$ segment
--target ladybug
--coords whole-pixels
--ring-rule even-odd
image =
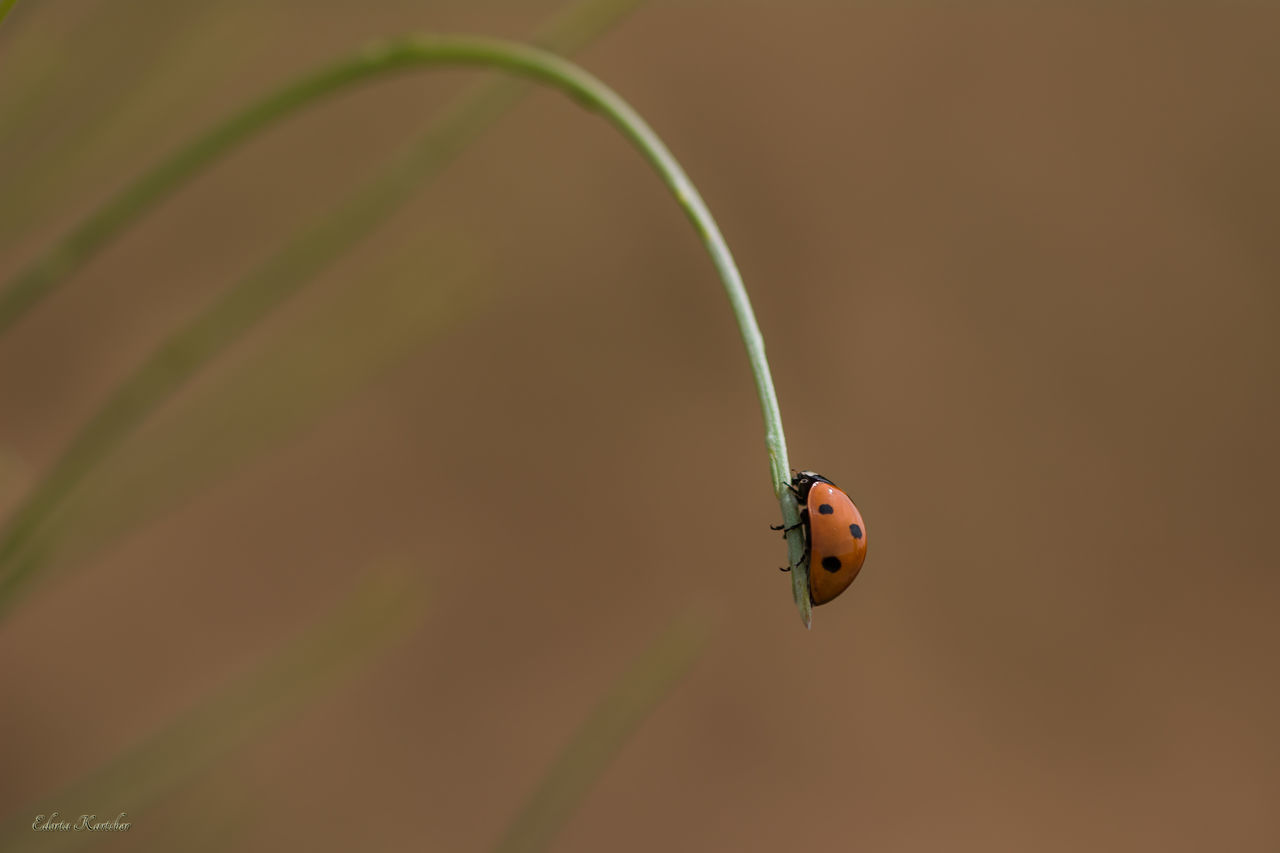
[[[805,538],[805,557],[808,561],[810,598],[813,605],[821,605],[834,599],[851,584],[861,569],[867,550],[866,530],[861,514],[850,498],[830,480],[812,471],[801,471],[794,476],[789,487],[799,501],[801,509],[799,526],[803,527]],[[772,525],[771,529],[787,531],[793,528]]]

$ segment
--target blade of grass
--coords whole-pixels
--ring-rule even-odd
[[[35,232],[108,176],[119,171],[113,164],[147,146],[156,122],[177,123],[200,105],[202,89],[225,77],[225,45],[234,40],[238,55],[249,55],[274,36],[269,30],[246,22],[249,13],[260,19],[261,9],[242,10],[243,0],[226,0],[216,4],[152,4],[138,15],[146,21],[133,27],[136,34],[127,58],[86,55],[86,48],[111,50],[102,33],[101,14],[89,13],[59,47],[67,56],[54,64],[49,79],[31,83],[33,115],[12,117],[0,112],[0,140],[17,149],[19,160],[8,160],[0,216],[0,253],[19,243],[24,234]],[[110,60],[110,85],[74,103],[74,109],[56,109],[63,101],[54,95],[77,92],[75,75],[93,80],[91,69]],[[48,57],[48,46],[37,57]]]
[[[413,49],[414,38],[376,44],[312,73],[249,106],[182,148],[119,192],[24,270],[12,277],[0,292],[0,335],[92,258],[117,235],[207,167],[266,128],[349,87],[383,76],[431,66],[468,64],[501,67],[481,61],[464,62],[450,55],[450,51]],[[589,2],[558,17],[544,35],[547,48],[568,53],[638,4],[639,0],[616,0],[606,3]],[[467,125],[435,143],[445,148],[469,141],[472,126]],[[483,113],[486,108],[502,111],[504,105],[486,100],[484,104],[470,103],[465,109]],[[503,99],[512,95],[504,88]],[[487,97],[497,100],[492,91]]]
[[[667,628],[620,679],[609,693],[577,730],[493,849],[499,853],[530,853],[547,849],[554,838],[625,744],[699,657],[708,639],[706,620],[701,614],[691,612]]]
[[[698,233],[715,266],[736,319],[755,382],[765,429],[765,442],[774,489],[783,516],[797,607],[807,627],[811,619],[803,541],[796,500],[789,490],[789,469],[780,413],[760,331],[737,266],[719,228],[701,196],[663,142],[635,110],[603,82],[575,64],[543,50],[503,40],[461,36],[427,36],[401,39],[372,46],[353,58],[335,64],[259,104],[219,128],[125,194],[128,203],[94,226],[90,245],[134,216],[136,202],[156,198],[174,188],[177,176],[212,157],[205,145],[221,148],[227,138],[237,138],[303,102],[375,73],[419,66],[461,66],[495,68],[552,86],[607,119],[641,154],[660,175]],[[198,325],[160,351],[157,375],[161,394],[172,385],[172,371],[164,368],[164,362],[183,363],[207,358],[225,342],[223,338]],[[22,508],[0,549],[0,567],[13,561],[33,521]],[[9,604],[16,589],[30,571],[29,563],[0,569],[0,610]],[[46,288],[47,278],[37,277],[18,287],[15,305],[18,313]],[[250,306],[229,305],[231,317],[254,309],[261,296],[255,294]],[[99,453],[99,429],[90,434],[90,452]],[[131,418],[138,401],[124,398],[122,408]],[[37,515],[51,495],[37,495]],[[83,463],[70,452],[73,469]],[[58,269],[69,256],[62,256],[53,268]],[[53,479],[58,491],[67,488]]]
[[[0,23],[1,25],[16,3],[16,0],[0,0]]]
[[[259,342],[252,353],[202,387],[200,393],[159,415],[149,426],[126,439],[55,512],[38,536],[57,544],[56,561],[60,569],[85,560],[119,536],[176,507],[193,494],[246,466],[250,461],[285,443],[364,387],[457,324],[459,317],[475,309],[485,295],[473,271],[477,258],[449,259],[457,254],[456,240],[445,250],[442,244],[425,253],[413,245],[411,262],[401,255],[370,275],[360,288],[345,288],[314,306],[288,328]],[[422,288],[420,278],[423,269],[433,269],[431,288]]]
[[[91,832],[32,832],[35,816],[61,810],[68,821],[67,810],[93,809],[104,821],[123,813],[136,815],[161,795],[204,770],[231,751],[299,712],[302,707],[355,673],[377,655],[413,630],[421,621],[426,596],[420,581],[400,567],[372,570],[350,598],[334,612],[261,665],[110,762],[52,796],[44,797],[0,822],[0,850],[65,851],[97,838]]]
[[[0,616],[29,575],[45,563],[51,551],[35,541],[57,508],[111,451],[167,398],[239,336],[380,225],[525,95],[531,87],[516,78],[502,77],[474,86],[362,189],[286,242],[284,247],[156,349],[110,394],[0,530]],[[535,37],[552,49],[570,52],[585,46],[636,7],[641,0],[587,0],[564,8]],[[68,237],[64,245],[94,222],[111,220],[146,186],[153,186],[169,165],[164,164],[112,201]],[[210,144],[207,137],[184,150],[202,150]],[[219,139],[225,124],[210,134]],[[134,210],[134,218],[145,212],[146,207]]]

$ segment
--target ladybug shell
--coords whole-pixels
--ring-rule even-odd
[[[824,482],[815,482],[809,491],[806,500],[809,534],[809,585],[812,604],[819,605],[831,601],[846,589],[857,576],[866,556],[867,544],[865,528],[861,514],[848,496],[834,485]]]

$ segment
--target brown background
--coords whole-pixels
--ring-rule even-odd
[[[693,606],[714,630],[706,654],[622,751],[557,839],[556,850],[1280,850],[1280,688],[1277,684],[1277,381],[1280,17],[1264,3],[1010,4],[653,2],[580,55],[583,62],[630,99],[668,141],[715,210],[744,271],[769,347],[795,466],[817,468],[848,489],[868,519],[871,553],[858,583],[803,630],[790,601],[755,398],[731,316],[698,240],[653,174],[606,124],[553,93],[535,94],[386,227],[166,407],[148,429],[179,421],[226,372],[282,340],[318,364],[358,357],[363,337],[298,333],[307,310],[397,275],[419,292],[464,279],[444,328],[299,431],[38,585],[0,625],[0,813],[19,816],[255,665],[351,594],[355,577],[383,559],[405,560],[429,587],[418,628],[343,684],[156,802],[126,807],[136,824],[127,837],[92,839],[100,849],[479,850],[491,845],[595,702],[664,625]],[[556,3],[23,1],[0,30],[0,273],[13,272],[133,174],[249,98],[373,37],[423,29],[525,37]],[[230,157],[148,218],[0,341],[0,501],[11,510],[113,385],[170,331],[374,169],[476,75],[443,71],[376,83],[290,121]],[[149,494],[148,480],[101,487],[105,506]],[[168,474],[196,463],[201,446],[168,456],[154,446]],[[107,805],[52,803],[70,814]],[[224,415],[253,425],[254,407]]]

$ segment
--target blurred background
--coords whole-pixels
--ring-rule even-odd
[[[45,529],[39,571],[0,624],[0,813],[26,850],[78,843],[104,850],[485,850],[496,844],[598,705],[673,623],[702,626],[652,709],[578,800],[553,843],[554,850],[1280,850],[1277,516],[1280,140],[1278,14],[1270,5],[645,2],[574,54],[648,118],[698,184],[740,261],[768,345],[794,466],[819,470],[848,490],[868,521],[870,556],[856,584],[803,628],[791,600],[753,385],[726,299],[695,234],[654,173],[605,122],[552,91],[533,92],[381,226],[183,386],[82,483]],[[0,278],[15,274],[142,170],[243,104],[375,38],[421,30],[529,38],[562,3],[21,0],[0,29]],[[15,514],[88,419],[154,348],[363,184],[483,74],[445,69],[383,77],[297,115],[236,150],[156,209],[0,338],[0,511]],[[32,833],[31,820],[51,811],[130,816],[127,834]]]

